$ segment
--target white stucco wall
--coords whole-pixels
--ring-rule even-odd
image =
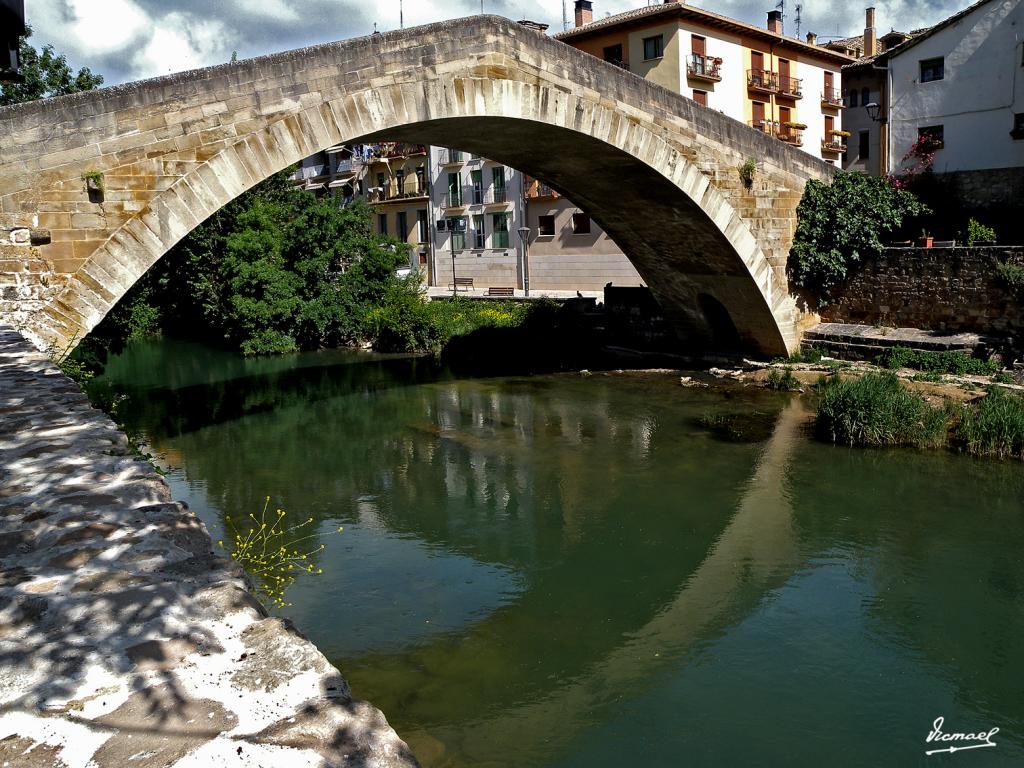
[[[1024,166],[1024,141],[1010,138],[1014,113],[1024,113],[1024,67],[1022,63],[1024,39],[1024,0],[992,0],[958,21],[891,59],[892,86],[890,171],[900,167],[900,161],[917,138],[919,126],[943,125],[945,147],[936,153],[934,168],[937,172],[1006,168]],[[920,61],[944,56],[944,79],[932,82],[920,83]]]

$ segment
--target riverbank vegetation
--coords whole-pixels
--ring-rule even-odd
[[[151,268],[93,332],[79,357],[98,358],[128,341],[160,334],[212,342],[250,356],[348,346],[369,346],[389,352],[439,351],[451,338],[482,328],[520,326],[537,307],[511,302],[426,302],[418,274],[399,275],[399,269],[411,263],[408,244],[372,231],[372,209],[360,201],[340,209],[332,198],[319,198],[292,185],[287,170],[264,181],[217,212],[188,235]]]
[[[858,378],[826,377],[817,386],[816,431],[820,439],[852,446],[878,447],[885,446],[910,446],[920,448],[951,447],[976,456],[1024,459],[1024,397],[996,386],[990,387],[984,396],[962,404],[947,400],[941,405],[932,404],[922,394],[909,390],[891,370],[864,374]]]

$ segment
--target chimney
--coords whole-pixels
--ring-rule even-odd
[[[781,35],[783,34],[783,21],[782,12],[778,10],[768,11],[767,29],[772,32]]]
[[[808,32],[806,36],[806,42],[810,45],[817,45],[817,38],[816,34],[812,32]]]
[[[876,33],[874,28],[875,20],[875,7],[870,7],[866,9],[866,21],[865,26],[863,52],[866,57],[874,56],[878,53]]]
[[[589,0],[575,0],[575,26],[578,27],[591,23],[593,19],[592,4]]]

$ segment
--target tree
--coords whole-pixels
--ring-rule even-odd
[[[25,35],[20,38],[19,55],[24,83],[5,83],[0,86],[0,105],[7,105],[94,89],[103,83],[103,76],[93,73],[87,66],[74,73],[63,54],[57,54],[51,45],[45,45],[40,52],[27,42],[32,33],[31,27],[27,27]]]
[[[835,288],[843,282],[851,268],[864,259],[881,254],[884,247],[881,238],[897,230],[907,217],[925,214],[929,211],[912,192],[895,187],[887,178],[871,177],[859,172],[837,171],[829,185],[812,179],[808,182],[797,210],[798,224],[788,262],[789,275],[794,284],[815,292],[823,304],[829,301]]]

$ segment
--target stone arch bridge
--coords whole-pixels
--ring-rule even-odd
[[[800,314],[788,288],[784,267],[795,228],[795,211],[807,179],[829,177],[828,165],[736,121],[523,26],[499,17],[477,17],[318,46],[44,101],[0,108],[0,320],[19,327],[38,347],[64,349],[89,332],[157,259],[203,220],[246,189],[308,155],[334,144],[388,139],[452,146],[487,156],[540,178],[581,206],[619,243],[658,299],[679,333],[710,347],[716,342],[707,304],[725,308],[744,343],[765,354],[780,354],[798,345]],[[749,157],[759,162],[753,185],[745,188],[736,169]],[[89,188],[88,175],[102,173],[102,191]]]

